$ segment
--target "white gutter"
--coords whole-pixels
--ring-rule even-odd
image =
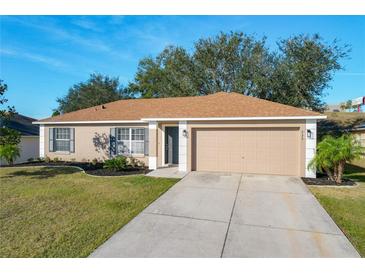
[[[47,125],[58,124],[117,124],[124,123],[122,124],[133,123],[146,123],[150,121],[244,121],[267,120],[288,120],[311,119],[326,119],[328,116],[273,116],[269,117],[213,117],[191,118],[143,118],[140,120],[120,120],[98,121],[43,121],[45,122],[40,121],[36,121],[31,124]]]
[[[265,120],[288,120],[309,119],[326,119],[327,117],[328,116],[324,116],[320,115],[322,116],[282,116],[260,117],[217,117],[195,118],[143,118],[140,120],[147,121],[236,121]]]
[[[117,124],[124,123],[147,123],[146,121],[140,120],[109,120],[107,121],[36,121],[31,123],[34,124],[46,125],[57,124],[110,124],[119,123]]]

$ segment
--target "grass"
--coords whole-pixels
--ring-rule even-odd
[[[137,176],[113,177],[108,178],[89,176],[72,167],[29,167],[25,168],[0,168],[0,257],[86,257],[115,232],[127,223],[153,201],[173,185],[178,180]]]
[[[318,122],[318,135],[320,140],[322,136],[329,134],[334,135],[341,135],[342,133],[352,129],[356,126],[364,122],[365,122],[365,113],[360,113],[330,112],[325,112],[324,115],[326,115],[328,119],[320,120]]]
[[[365,257],[365,159],[362,159],[351,164],[346,167],[346,173],[344,177],[359,180],[359,186],[352,188],[345,188],[327,187],[329,188],[310,187],[310,189],[330,215],[356,248],[362,257]]]
[[[326,115],[328,119],[340,122],[341,123],[347,123],[352,120],[363,119],[365,119],[365,113],[351,112],[325,112],[324,115]]]

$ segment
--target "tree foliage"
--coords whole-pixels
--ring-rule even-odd
[[[337,41],[327,43],[317,35],[310,36],[302,35],[295,36],[278,42],[277,50],[269,50],[265,37],[260,39],[237,32],[221,33],[215,37],[197,40],[191,53],[181,47],[169,46],[154,58],[150,57],[145,58],[140,61],[134,81],[129,84],[128,89],[132,94],[144,97],[163,97],[201,95],[222,91],[228,92],[235,91],[244,94],[291,105],[316,110],[323,110],[324,106],[322,99],[324,90],[332,78],[335,71],[342,69],[340,60],[348,55],[348,46],[340,47]]]
[[[85,82],[83,82],[76,84],[70,88],[66,96],[57,99],[58,104],[58,108],[54,110],[54,114],[60,114],[69,112],[110,102],[118,100],[124,98],[126,95],[124,89],[120,87],[118,78],[114,78],[106,76],[99,74],[91,74],[89,79]]]
[[[12,115],[16,113],[14,106],[8,106],[7,108],[1,109],[0,110],[0,119],[3,120],[8,120]],[[0,79],[0,105],[3,105],[7,103],[8,101],[9,100],[5,98],[5,93],[8,89],[7,83],[6,85],[3,80]]]
[[[5,127],[1,127],[0,130],[0,146],[8,144],[13,145],[17,145],[20,143],[21,139],[21,134],[17,131],[13,129],[6,127],[6,124]]]
[[[20,142],[21,136],[19,132],[15,130],[8,127],[7,124],[9,120],[16,112],[14,106],[9,106],[6,108],[0,109],[0,147],[4,146],[5,145],[13,145],[17,146]],[[5,93],[8,89],[8,87],[4,82],[3,80],[0,80],[0,105],[5,105],[8,101],[5,97]]]
[[[338,184],[341,184],[343,172],[344,172],[345,164],[359,158],[364,153],[364,149],[354,136],[350,134],[345,134],[337,138],[329,135],[324,137],[322,141],[318,144],[317,148],[317,152],[313,160],[309,164],[308,168],[315,168],[321,172],[326,172],[329,178],[334,181]]]
[[[20,157],[20,148],[15,144],[6,144],[4,145],[0,145],[0,159],[4,159],[9,165],[13,165],[14,162],[16,158]]]

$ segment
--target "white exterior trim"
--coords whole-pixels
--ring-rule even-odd
[[[188,135],[186,136],[183,135],[184,130],[187,131],[187,121],[180,121],[178,131],[179,129],[179,152],[178,159],[179,163],[178,166],[178,170],[181,171],[186,172],[187,170],[187,160],[188,152]]]
[[[44,125],[40,125],[39,128],[39,157],[43,158],[44,156],[45,158],[45,130]]]
[[[316,170],[312,169],[308,169],[308,165],[310,162],[314,157],[316,153],[316,149],[317,129],[317,121],[314,119],[307,119],[306,122],[306,128],[304,134],[306,142],[305,155],[305,177],[316,178]],[[307,130],[311,131],[313,135],[312,138],[308,138],[307,135]]]
[[[166,125],[162,125],[162,129],[161,144],[161,158],[162,160],[161,165],[162,167],[166,167],[169,165],[165,163],[165,131]]]
[[[148,126],[148,127],[151,131],[152,128],[152,130],[156,130],[157,128],[157,122],[155,121],[149,121]]]
[[[314,119],[325,119],[328,117],[326,116],[274,116],[270,117],[218,117],[186,118],[143,118],[140,120],[147,121],[199,121],[228,121],[233,120],[231,121],[252,120],[293,120]]]
[[[148,166],[150,170],[156,170],[157,168],[157,157],[155,156],[147,156],[149,157],[148,160]]]
[[[157,156],[150,156],[149,154],[148,159],[148,163],[149,169],[154,170],[158,169],[157,168]],[[157,130],[157,122],[155,121],[151,121],[148,123],[148,127],[149,131],[152,130]],[[158,141],[156,138],[156,142]],[[149,150],[150,152],[150,149]]]
[[[58,124],[107,124],[126,123],[139,123],[146,124],[147,122],[148,121],[136,120],[110,120],[108,121],[53,121],[55,122],[50,121],[46,121],[42,122],[43,121],[37,121],[31,123],[33,124],[47,125]]]
[[[47,125],[58,124],[107,124],[130,123],[146,123],[152,121],[239,121],[262,120],[287,120],[310,119],[326,119],[328,116],[283,116],[261,117],[212,117],[190,118],[143,118],[139,120],[124,120],[90,121],[53,121],[55,122],[49,121],[36,121],[31,124]]]

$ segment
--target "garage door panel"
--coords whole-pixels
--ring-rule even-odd
[[[249,173],[266,174],[299,175],[299,165],[300,149],[299,128],[277,128],[249,129],[197,129],[195,132],[195,153],[195,170],[208,171],[239,172]]]

